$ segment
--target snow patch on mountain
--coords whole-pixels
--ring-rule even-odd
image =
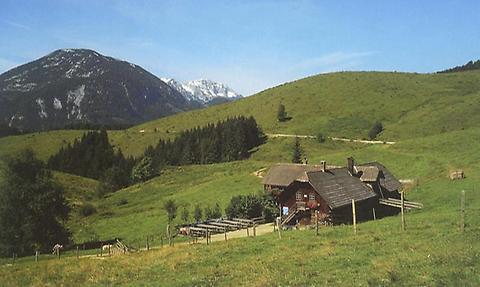
[[[221,99],[232,100],[237,99],[243,97],[237,93],[232,89],[222,83],[218,83],[210,80],[203,79],[190,81],[185,83],[181,83],[173,79],[169,78],[162,78],[160,79],[179,92],[186,98],[190,101],[196,101],[205,104],[207,104],[217,99]]]
[[[72,109],[70,113],[67,117],[70,119],[70,115],[74,117],[76,117],[76,119],[81,119],[84,117],[83,116],[80,109],[81,103],[85,95],[85,85],[80,85],[77,89],[73,90],[67,92],[67,103],[73,103]]]
[[[53,103],[53,105],[54,109],[59,110],[63,109],[62,108],[62,104],[60,100],[56,98],[54,98]]]
[[[48,116],[47,112],[45,110],[45,104],[43,99],[39,98],[37,98],[36,101],[37,105],[40,107],[40,111],[38,113],[39,117],[42,118],[47,118]]]

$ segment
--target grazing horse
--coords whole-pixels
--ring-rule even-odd
[[[52,249],[52,254],[57,254],[57,251],[59,254],[60,250],[63,250],[63,245],[57,243],[57,245],[56,243]]]
[[[102,246],[102,251],[105,251],[110,249],[114,246],[111,244],[107,244]]]
[[[189,235],[189,231],[190,231],[189,227],[182,227],[179,229],[179,233],[183,235]]]

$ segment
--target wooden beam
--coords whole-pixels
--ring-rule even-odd
[[[223,220],[223,222],[237,225],[238,226],[244,227],[249,226],[249,224],[237,221],[229,220]]]
[[[221,227],[227,228],[231,230],[235,230],[239,229],[238,226],[239,225],[227,224],[229,223],[213,222],[209,222],[209,224]]]
[[[231,220],[240,222],[251,225],[255,222],[253,220],[249,219],[234,218]]]
[[[352,214],[353,222],[354,234],[358,233],[357,232],[356,223],[356,214],[355,201],[356,200],[352,199]]]
[[[460,228],[461,232],[464,232],[465,224],[465,192],[463,189],[461,192],[460,213],[461,213],[460,224]]]
[[[402,227],[402,231],[405,231],[405,224],[404,209],[405,209],[404,202],[404,193],[402,190],[401,195],[401,219]]]
[[[216,230],[222,232],[223,232],[223,228],[218,226],[207,224],[198,224],[195,226],[208,229]]]

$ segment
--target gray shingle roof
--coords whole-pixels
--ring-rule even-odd
[[[380,178],[380,185],[386,189],[391,192],[401,189],[402,185],[385,166],[377,162],[371,162],[369,163],[360,164],[359,166],[374,166],[378,168],[383,173],[383,177]]]
[[[375,182],[377,179],[379,175],[379,169],[375,166],[355,166],[356,171],[361,174],[360,176],[360,180],[364,182]]]
[[[292,164],[277,164],[272,166],[263,180],[263,184],[270,185],[286,187],[290,185],[295,180],[302,182],[308,181],[308,176],[307,178],[306,172],[315,171],[321,171],[321,165],[314,165]]]
[[[346,167],[327,170],[326,172],[307,172],[308,177],[311,185],[328,204],[332,209],[351,204],[351,200],[360,201],[376,197],[376,194],[358,178],[351,175]]]

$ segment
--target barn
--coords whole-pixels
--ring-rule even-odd
[[[355,200],[357,220],[367,220],[372,219],[374,215],[379,216],[387,215],[398,212],[397,209],[379,204],[381,199],[399,199],[400,195],[401,184],[385,166],[377,162],[372,162],[356,165],[353,158],[348,158],[346,167],[328,165],[324,160],[320,165],[294,164],[277,164],[272,166],[263,180],[264,190],[275,199],[282,213],[282,224],[289,225],[297,224],[308,225],[314,222],[315,218],[322,222],[335,224],[348,223],[352,222],[352,200]]]

